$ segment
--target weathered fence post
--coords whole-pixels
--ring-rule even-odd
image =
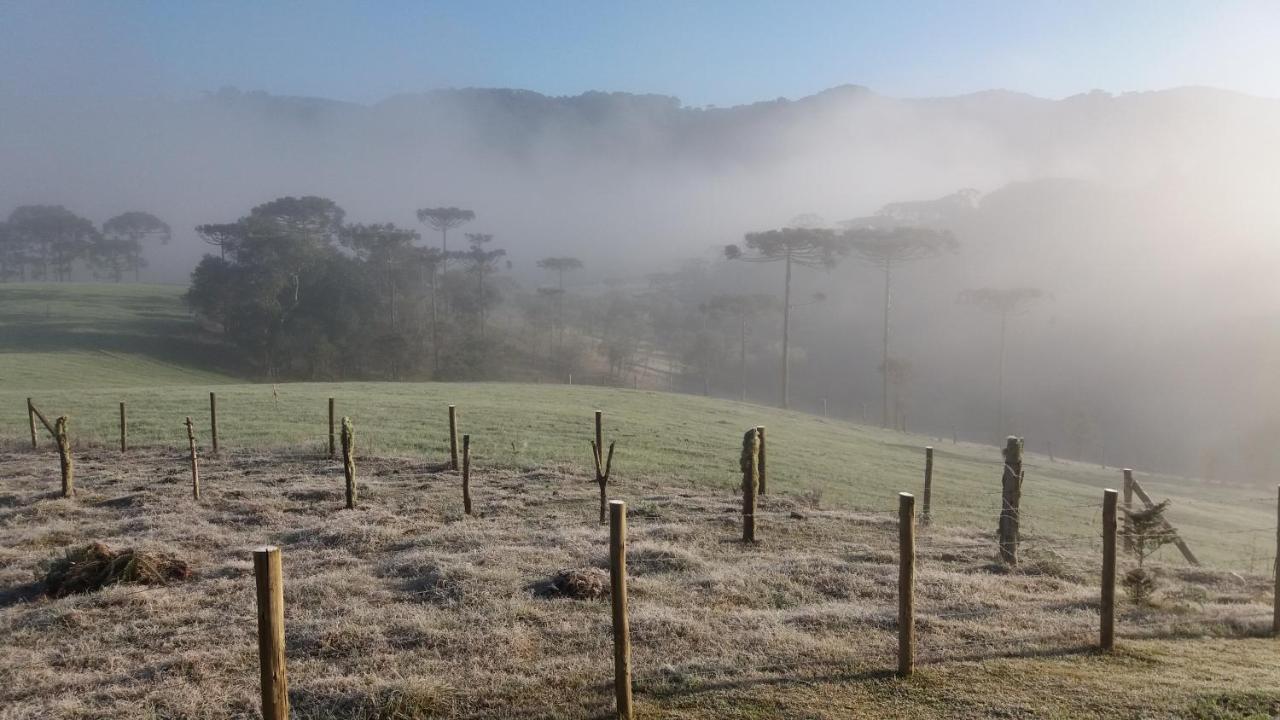
[[[631,655],[628,612],[626,552],[626,502],[616,500],[609,503],[610,525],[610,571],[613,633],[614,639],[614,678],[617,717],[628,720],[633,717],[631,670]]]
[[[900,544],[898,626],[898,675],[902,677],[910,676],[914,670],[915,641],[914,608],[915,542],[915,526],[914,495],[902,491],[899,495],[899,536]]]
[[[744,434],[740,465],[743,475],[742,489],[743,497],[743,541],[747,543],[755,543],[755,526],[756,492],[758,479],[759,437],[759,428],[752,428]]]
[[[288,686],[285,657],[284,626],[284,606],[281,556],[279,548],[274,546],[266,546],[253,551],[256,585],[258,633],[262,714],[264,720],[288,720],[289,714]]]
[[[1047,443],[1047,450],[1048,458],[1050,462],[1056,462],[1055,457],[1053,451],[1053,445],[1050,439]]]
[[[201,497],[200,492],[198,465],[198,460],[193,423],[191,417],[187,416],[185,420],[185,424],[189,441],[189,454],[191,470],[193,498],[198,501]]]
[[[601,410],[595,410],[594,415],[595,447],[597,455],[603,452],[603,423]]]
[[[456,417],[456,406],[451,404],[448,407],[450,455],[450,469],[455,471],[459,469],[458,447],[458,441]]]
[[[934,448],[931,446],[926,446],[925,451],[925,463],[923,496],[922,511],[920,521],[922,525],[927,525],[930,521],[931,499],[932,481],[934,461]]]
[[[120,441],[120,449],[121,453],[127,452],[127,426],[126,403],[122,401],[119,404],[119,419]]]
[[[1002,478],[1002,505],[1000,514],[998,534],[1002,561],[1011,565],[1016,565],[1018,561],[1019,527],[1019,509],[1023,475],[1022,463],[1023,447],[1023,440],[1014,436],[1009,436],[1004,451],[1004,466]]]
[[[32,400],[29,396],[27,399],[27,405],[30,429],[30,433],[32,449],[37,449],[38,447],[35,420],[35,413]]]
[[[463,443],[462,472],[462,487],[464,512],[467,516],[472,514],[472,507],[469,482],[470,476],[470,438],[469,434],[464,434],[462,439]]]
[[[1116,564],[1117,504],[1118,492],[1107,488],[1104,492],[1103,517],[1103,556],[1101,582],[1100,635],[1100,647],[1104,652],[1114,649],[1114,623]]]
[[[210,391],[209,395],[211,426],[211,444],[212,452],[216,454],[219,448],[218,439],[217,410],[216,397],[216,393]]]
[[[611,467],[616,441],[611,442],[606,459],[602,461],[602,448],[595,441],[591,441],[594,459],[596,475],[596,481],[599,487],[600,511],[599,521],[603,526],[607,521],[607,507],[608,503],[607,494],[607,488],[611,472]]]
[[[331,459],[336,457],[335,426],[335,400],[331,396],[328,400],[328,444],[329,456]]]
[[[757,474],[758,474],[758,495],[765,495],[767,492],[767,451],[765,426],[757,426],[758,440],[759,441]]]
[[[355,480],[354,442],[354,431],[350,417],[342,417],[341,439],[346,491],[346,507],[353,510],[356,506],[357,492]]]
[[[1276,542],[1276,554],[1274,562],[1273,593],[1273,634],[1280,637],[1280,486],[1277,486],[1277,519]]]
[[[1123,523],[1123,549],[1130,554],[1134,551],[1130,516],[1133,502],[1133,471],[1126,467],[1123,471],[1123,508],[1124,512]]]
[[[62,496],[68,498],[74,496],[74,468],[67,428],[68,416],[59,416],[55,422],[55,439],[59,454],[62,480]]]

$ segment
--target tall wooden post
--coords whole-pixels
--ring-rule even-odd
[[[35,419],[35,413],[32,400],[29,396],[27,399],[27,404],[30,432],[31,443],[32,449],[37,449],[38,447]]]
[[[258,636],[262,714],[264,720],[288,720],[289,714],[288,686],[285,657],[284,626],[284,606],[281,553],[278,547],[266,546],[253,551],[256,584]]]
[[[1005,563],[1016,565],[1018,561],[1019,527],[1019,509],[1023,475],[1022,463],[1023,449],[1023,440],[1014,436],[1009,436],[1004,451],[1004,467],[1002,477],[1002,501],[998,531],[1001,558]]]
[[[68,416],[60,416],[55,422],[55,440],[59,452],[62,484],[62,497],[68,498],[74,496],[74,464],[71,452],[67,426],[68,422]]]
[[[335,425],[335,401],[332,396],[328,400],[328,440],[329,458],[336,458]]]
[[[201,497],[200,490],[197,449],[195,441],[195,437],[192,419],[189,415],[185,420],[189,443],[189,456],[191,469],[193,498],[198,501]]]
[[[914,506],[915,498],[911,493],[899,493],[899,536],[900,544],[898,626],[898,675],[903,677],[910,676],[914,670],[915,637],[914,612],[915,538],[915,517]]]
[[[448,405],[448,412],[450,441],[450,469],[455,470],[459,470],[458,445],[458,439],[456,417],[456,409],[455,405]]]
[[[1118,495],[1117,490],[1108,489],[1104,490],[1103,518],[1103,556],[1101,582],[1100,637],[1100,646],[1103,651],[1111,651],[1114,647],[1114,622],[1116,566],[1117,503]]]
[[[472,514],[472,506],[469,483],[470,475],[470,438],[469,434],[463,434],[462,480],[462,488],[463,496],[464,512],[467,516]]]
[[[1123,549],[1130,554],[1134,551],[1130,514],[1132,510],[1134,492],[1133,491],[1133,471],[1126,467],[1123,471],[1123,508],[1124,512],[1123,521]]]
[[[743,474],[742,488],[743,500],[743,541],[747,543],[755,543],[755,526],[756,492],[758,480],[759,432],[757,428],[753,428],[744,433],[743,446],[740,461],[740,467]]]
[[[120,442],[120,449],[121,453],[127,452],[127,426],[126,403],[122,401],[119,404],[119,420]]]
[[[921,524],[927,525],[930,521],[931,499],[932,480],[934,461],[934,448],[931,446],[926,446],[925,451],[925,461],[923,503],[921,517]]]
[[[1280,637],[1280,486],[1277,486],[1277,519],[1276,542],[1276,554],[1274,563],[1273,594],[1273,634]]]
[[[614,664],[616,708],[616,716],[621,719],[630,720],[633,716],[633,707],[631,673],[631,653],[629,631],[626,556],[626,502],[614,500],[609,503],[610,519],[610,544],[609,548],[613,632],[614,642]]]
[[[341,439],[346,491],[346,508],[355,509],[357,498],[357,491],[355,478],[354,443],[354,431],[350,417],[343,417],[342,422]]]
[[[212,452],[216,454],[219,448],[218,439],[217,410],[216,397],[216,393],[210,391],[209,395],[211,427],[211,444]]]
[[[603,452],[603,434],[602,411],[596,410],[594,414],[595,451],[598,456]],[[604,459],[597,456],[598,462]]]
[[[758,455],[758,495],[764,495],[767,493],[767,451],[765,426],[757,426],[757,431],[759,444]]]

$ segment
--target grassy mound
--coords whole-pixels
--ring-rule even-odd
[[[108,586],[122,583],[153,585],[187,579],[191,573],[190,565],[170,554],[130,549],[114,550],[100,541],[89,545],[66,550],[64,556],[53,562],[45,577],[46,592],[50,597],[59,598],[74,594],[93,592]]]

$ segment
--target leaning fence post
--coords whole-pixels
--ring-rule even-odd
[[[38,447],[35,419],[35,413],[32,400],[29,396],[27,399],[27,406],[30,430],[31,444],[33,449],[37,449]]]
[[[470,438],[469,434],[464,434],[462,439],[463,443],[462,472],[462,488],[463,496],[464,512],[467,516],[472,514],[472,507],[469,482],[470,476]]]
[[[357,492],[355,481],[354,440],[354,432],[352,423],[349,417],[343,417],[342,422],[341,438],[346,490],[346,507],[353,510],[356,506]]]
[[[1002,505],[999,518],[999,530],[1000,552],[1002,560],[1011,565],[1016,565],[1018,561],[1017,557],[1019,540],[1019,509],[1023,475],[1022,463],[1023,447],[1023,440],[1014,436],[1009,436],[1004,451],[1004,464],[1002,478]]]
[[[59,417],[55,422],[55,438],[59,454],[62,480],[62,496],[67,498],[74,496],[74,466],[67,429],[68,417],[64,415]]]
[[[925,464],[923,498],[922,511],[920,520],[921,524],[927,525],[930,521],[931,499],[932,480],[934,460],[934,448],[931,446],[926,446],[925,451]]]
[[[1280,637],[1280,486],[1277,486],[1277,519],[1276,542],[1276,554],[1274,562],[1273,611],[1273,634]]]
[[[898,675],[902,677],[910,676],[914,670],[915,641],[914,594],[915,554],[915,526],[914,495],[902,491],[899,495],[899,535],[900,545],[898,625]]]
[[[331,459],[336,457],[335,428],[335,400],[331,396],[328,400],[328,442],[329,456]]]
[[[1100,646],[1103,651],[1111,651],[1114,647],[1114,622],[1116,562],[1117,506],[1118,491],[1107,488],[1104,492],[1103,517],[1103,556],[1101,582],[1100,635]]]
[[[450,469],[455,471],[459,469],[458,449],[458,441],[456,417],[456,407],[452,404],[448,406],[450,454]]]
[[[752,428],[744,433],[742,453],[740,460],[740,467],[743,474],[742,488],[743,498],[743,541],[747,543],[755,543],[755,526],[756,492],[758,477],[759,439],[759,428]]]
[[[210,391],[209,395],[211,427],[211,446],[212,452],[216,454],[218,451],[218,435],[217,414],[216,393]]]
[[[1127,553],[1132,553],[1134,549],[1130,516],[1133,500],[1133,471],[1126,467],[1123,471],[1123,508],[1124,512],[1123,523],[1123,548]]]
[[[127,426],[126,403],[122,401],[119,404],[119,419],[120,441],[120,449],[121,453],[127,452]]]
[[[253,551],[257,596],[258,643],[259,650],[262,715],[264,720],[287,720],[289,715],[288,685],[285,658],[284,627],[284,608],[281,555],[278,547],[266,546]]]
[[[193,424],[191,417],[187,416],[185,421],[189,442],[189,454],[191,470],[193,498],[198,501],[200,498],[200,489],[198,467],[198,459]]]
[[[764,495],[767,493],[767,452],[765,426],[757,426],[759,444],[758,457],[758,495]]]
[[[627,720],[633,718],[631,671],[631,653],[629,632],[626,557],[626,502],[616,500],[609,503],[610,519],[610,570],[613,632],[614,640],[614,679],[617,717]]]

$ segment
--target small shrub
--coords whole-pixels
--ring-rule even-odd
[[[1125,574],[1122,583],[1132,602],[1139,605],[1148,604],[1156,589],[1155,576],[1144,568],[1140,567],[1131,570]]]

